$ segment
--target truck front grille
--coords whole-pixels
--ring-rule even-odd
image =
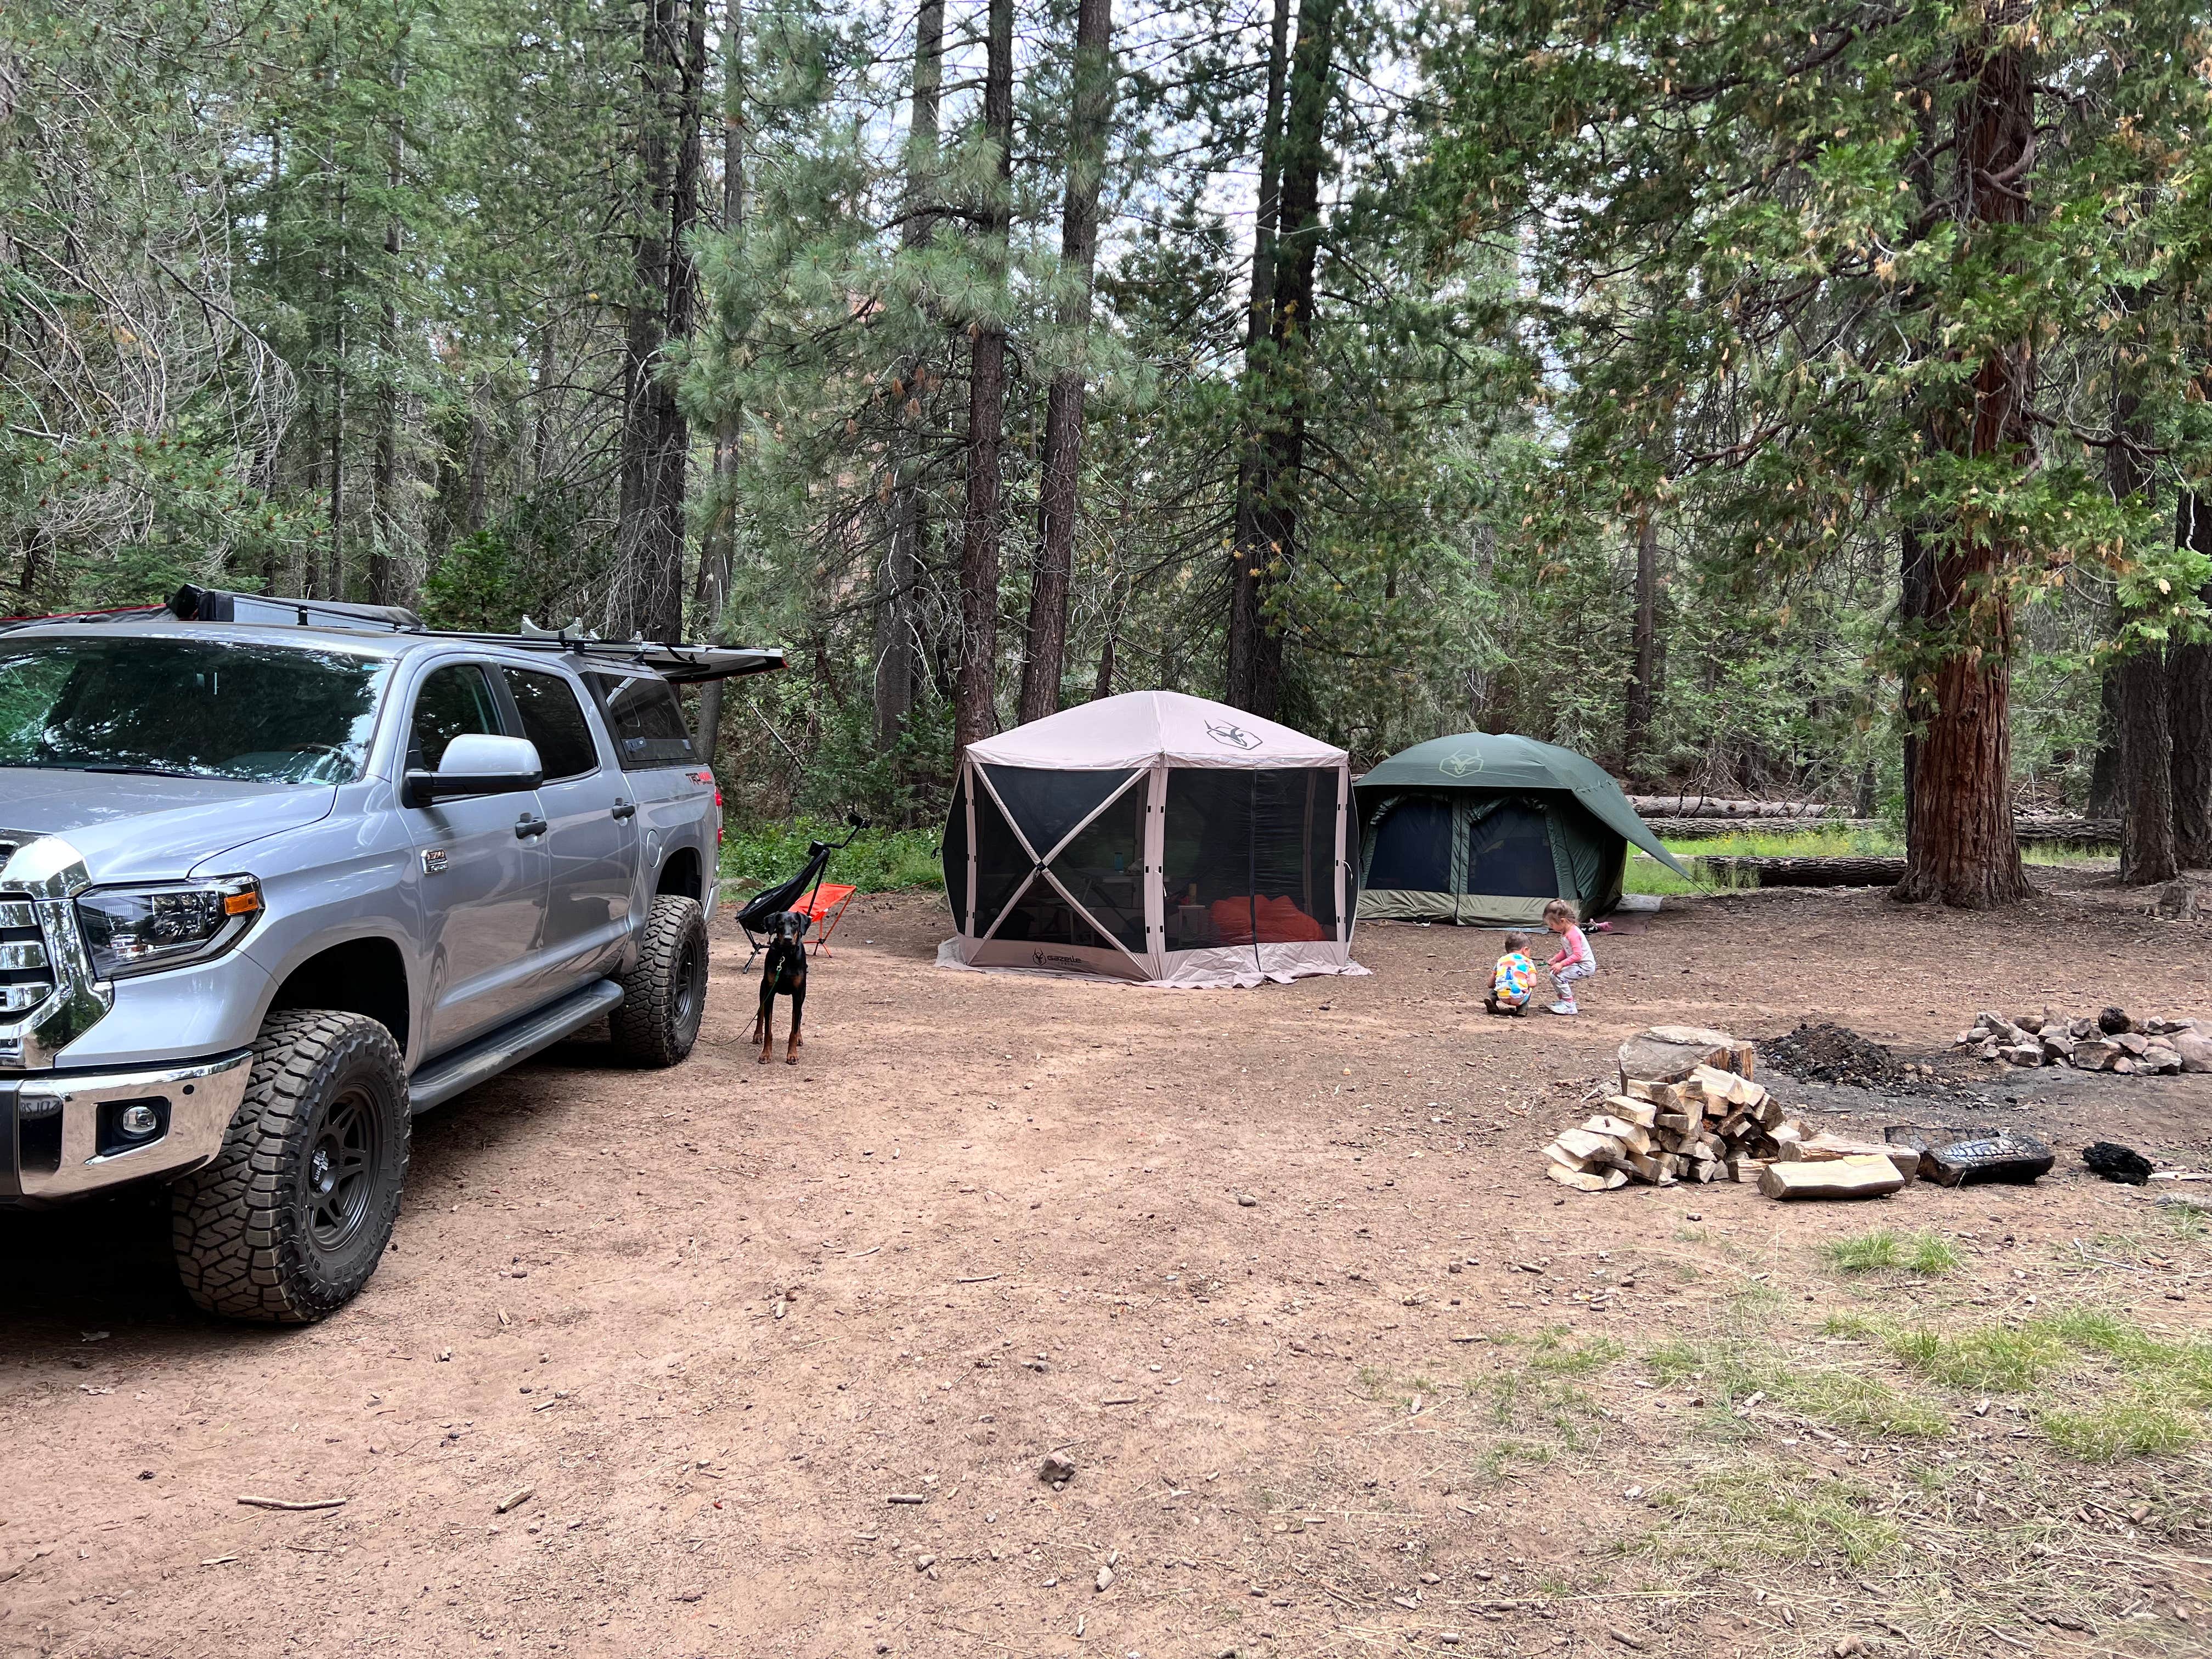
[[[25,896],[0,895],[0,1018],[29,1011],[45,1000],[53,991],[53,975],[35,908]]]

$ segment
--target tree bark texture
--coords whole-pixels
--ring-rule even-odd
[[[2120,878],[2124,884],[2140,885],[2171,880],[2178,872],[2173,823],[2174,806],[2171,766],[2172,744],[2167,678],[2163,653],[2156,646],[2136,648],[2120,666],[2120,801],[2121,811]]]
[[[1916,527],[1906,525],[1899,532],[1899,631],[1915,641],[1928,612],[1933,586],[1934,568],[1932,548]],[[1901,710],[1904,729],[1901,756],[1908,857],[1912,843],[1920,743],[1917,727],[1928,713],[1924,700],[1915,693],[1915,676],[1908,670],[1902,690]]]
[[[920,363],[911,357],[902,360],[898,373],[901,429],[894,439],[893,484],[885,557],[878,574],[872,648],[875,668],[873,705],[876,744],[880,751],[891,751],[899,741],[923,684],[924,667],[915,628],[915,595],[922,568],[927,524],[918,437],[903,422],[921,418]],[[934,218],[929,210],[938,152],[943,70],[944,0],[924,0],[918,12],[908,147],[907,218],[902,238],[909,249],[925,245],[933,232]]]
[[[1334,89],[1335,27],[1342,0],[1307,0],[1300,10],[1281,126],[1276,143],[1278,188],[1267,335],[1247,360],[1260,371],[1247,377],[1258,419],[1240,471],[1228,627],[1225,701],[1267,718],[1279,712],[1285,639],[1279,599],[1295,562],[1299,479],[1304,457],[1309,349],[1321,233],[1320,196],[1330,165],[1324,130]]]
[[[613,632],[672,641],[682,636],[685,486],[689,426],[662,368],[666,342],[690,333],[697,284],[686,240],[697,216],[705,0],[646,0],[641,41],[642,88],[638,131],[638,187],[643,198],[635,238],[634,287],[625,337],[625,402],[616,586],[609,607]]]
[[[2093,757],[2084,812],[2092,818],[2117,818],[2120,813],[2119,761],[2121,692],[2119,665],[2109,662],[2100,674],[2096,747]]]
[[[2185,869],[2212,869],[2212,643],[2191,641],[2170,647],[2167,663],[2175,860]],[[2184,491],[2177,506],[2177,544],[2212,557],[2212,496]],[[2212,605],[2212,583],[2199,596]]]
[[[1000,564],[1001,446],[1007,344],[1004,317],[994,313],[971,323],[970,380],[961,580],[962,637],[955,696],[955,754],[996,731],[997,620]],[[983,258],[995,292],[1002,288],[1007,260],[1011,210],[1012,107],[1012,0],[988,0],[983,115],[986,136],[996,152],[989,193],[981,215],[984,228]]]
[[[1648,506],[1639,516],[1636,567],[1635,607],[1632,631],[1632,663],[1625,711],[1624,755],[1626,769],[1632,776],[1642,777],[1649,771],[1650,733],[1656,708],[1656,657],[1657,544],[1656,518]]]
[[[1065,658],[1085,420],[1085,374],[1081,366],[1055,371],[1048,392],[1040,491],[1040,534],[1033,568],[1019,714],[1024,722],[1042,718],[1059,709]],[[1107,134],[1115,100],[1110,50],[1111,0],[1079,0],[1069,153],[1064,196],[1060,279],[1066,287],[1058,321],[1067,338],[1079,343],[1088,333],[1098,226],[1098,198]]]
[[[2172,752],[2166,665],[2163,647],[2154,644],[2137,647],[2120,665],[2119,791],[2122,825],[2119,872],[2124,882],[2136,884],[2164,883],[2179,872],[2175,857]],[[2139,453],[2130,444],[2119,442],[2106,451],[2108,483],[2116,501],[2140,495],[2148,488],[2150,472]],[[2138,393],[2124,384],[2113,400],[2112,427],[2117,436],[2146,439]],[[2124,346],[2113,371],[2124,376]]]
[[[2016,551],[1983,537],[1954,532],[1938,546],[1930,591],[1929,635],[1939,659],[1932,670],[1933,708],[1917,760],[1906,875],[1893,891],[1899,899],[1978,908],[2014,903],[2031,893],[2012,828],[2010,805],[2009,665],[2014,641],[2008,578]],[[1997,22],[1985,18],[1980,39],[1960,51],[1960,71],[1970,89],[1961,106],[1957,148],[1964,230],[2021,221],[2035,147],[2033,78],[2021,48],[1996,40]],[[1955,451],[2025,469],[2033,457],[2027,414],[2034,369],[2031,343],[2021,341],[1991,352],[1978,364],[1964,419],[1946,410],[1938,424]]]

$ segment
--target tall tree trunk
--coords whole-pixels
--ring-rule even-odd
[[[2212,869],[2212,643],[2198,641],[2172,645],[2168,652],[2169,729],[2172,755],[2172,789],[2176,861],[2189,869]],[[2176,544],[2212,557],[2212,496],[2184,491],[2178,504]],[[2212,606],[2212,584],[2208,584],[2199,597]]]
[[[1978,908],[2014,903],[2031,893],[2013,830],[2010,803],[2009,665],[2014,642],[2011,605],[2003,578],[2017,550],[1980,536],[1948,538],[1936,554],[1929,610],[1930,641],[1939,656],[1932,672],[1934,705],[1917,761],[1906,873],[1893,893],[1899,898]],[[2035,146],[2033,77],[2021,46],[1999,41],[1996,21],[1985,18],[1978,40],[1960,50],[1960,74],[1971,88],[1959,115],[1959,179],[1966,235],[2024,218]],[[1992,352],[1979,363],[1972,384],[1972,406],[1964,421],[1948,411],[1941,423],[1952,447],[1967,456],[2024,469],[2033,458],[2027,415],[2033,374],[2033,344],[2025,339]]]
[[[1655,514],[1648,505],[1639,515],[1636,570],[1635,610],[1632,630],[1632,665],[1626,706],[1624,745],[1626,769],[1632,777],[1648,776],[1651,727],[1656,701],[1656,661],[1657,541]]]
[[[395,204],[404,178],[405,138],[403,118],[394,118],[386,184],[393,202],[388,204],[383,240],[384,260],[377,449],[373,477],[372,540],[369,568],[369,599],[372,604],[391,605],[410,601],[395,556],[400,538],[398,467],[402,400],[399,373],[398,292],[404,233]],[[392,72],[395,97],[404,94],[408,71],[404,59],[395,61]]]
[[[683,621],[684,501],[689,446],[688,424],[662,368],[665,343],[690,331],[696,283],[687,241],[697,215],[705,0],[644,0],[637,172],[643,202],[635,238],[634,285],[625,340],[625,401],[617,585],[609,609],[615,632],[670,640],[680,637]]]
[[[1227,701],[1240,707],[1256,708],[1262,634],[1267,627],[1262,586],[1270,557],[1262,517],[1267,485],[1264,451],[1267,429],[1267,408],[1273,394],[1277,239],[1279,228],[1285,85],[1287,74],[1289,0],[1273,0],[1263,125],[1260,135],[1260,167],[1242,385],[1245,422],[1238,454],[1238,475],[1230,568],[1224,692]]]
[[[962,635],[955,698],[955,754],[996,730],[997,629],[1000,559],[1001,445],[1007,339],[1002,307],[1010,232],[1012,117],[1012,0],[988,0],[983,112],[986,137],[995,152],[988,195],[981,212],[984,241],[981,252],[992,313],[972,322],[963,535],[960,580]]]
[[[700,563],[693,605],[693,630],[711,643],[720,644],[734,561],[735,495],[739,410],[732,404],[720,414],[714,433],[713,514],[702,534]],[[744,215],[744,17],[742,0],[727,0],[724,40],[722,197],[720,220],[725,235],[734,240],[742,234]],[[714,679],[701,687],[695,744],[702,763],[712,770],[715,764],[726,682]]]
[[[2139,646],[2120,665],[2120,735],[2119,755],[2121,822],[2120,878],[2124,884],[2139,885],[2171,880],[2178,872],[2175,846],[2169,694],[2164,656],[2158,646]]]
[[[1334,86],[1334,33],[1341,0],[1304,0],[1291,60],[1280,147],[1280,179],[1269,337],[1262,408],[1265,424],[1255,471],[1241,482],[1239,517],[1249,531],[1239,538],[1236,580],[1249,588],[1232,587],[1227,701],[1266,718],[1279,712],[1285,641],[1277,595],[1287,585],[1295,560],[1306,411],[1310,395],[1307,368],[1321,233],[1320,196],[1330,162],[1324,130]]]
[[[1899,531],[1899,631],[1916,642],[1931,603],[1934,576],[1933,550],[1917,527],[1908,525]],[[1918,764],[1920,746],[1919,726],[1930,711],[1916,689],[1916,677],[1909,665],[1901,690],[1901,713],[1904,727],[1902,747],[1902,781],[1908,857],[1915,832]]]
[[[1042,718],[1059,708],[1065,655],[1085,417],[1085,371],[1080,366],[1057,370],[1049,386],[1041,485],[1041,532],[1033,570],[1019,716],[1024,722]],[[1111,0],[1079,0],[1075,47],[1073,102],[1064,202],[1060,281],[1066,285],[1059,319],[1063,331],[1079,344],[1088,333],[1098,223],[1098,198],[1106,137],[1115,97],[1110,52]]]
[[[2107,663],[2100,675],[2097,734],[2084,810],[2086,817],[2096,819],[2117,818],[2120,812],[2120,757],[2121,667],[2118,663]]]
[[[910,415],[918,423],[922,409],[919,362],[908,356],[900,362],[896,391],[901,401],[895,440],[894,478],[885,558],[878,572],[873,637],[875,738],[878,750],[889,753],[897,746],[922,684],[923,665],[915,629],[915,598],[927,529],[918,435],[904,425]],[[924,246],[933,233],[935,216],[930,210],[938,150],[943,69],[944,0],[924,0],[918,12],[908,147],[907,216],[902,240],[910,250]]]
[[[2120,875],[2124,883],[2139,885],[2171,880],[2177,872],[2170,707],[2165,653],[2159,645],[2139,645],[2120,663],[2119,793],[2122,817]],[[2149,471],[2137,449],[2123,441],[2106,450],[2108,483],[2116,500],[2123,502],[2142,495],[2149,486]],[[2113,399],[2112,426],[2116,437],[2142,441],[2148,436],[2137,392],[2124,385]],[[2116,376],[2128,374],[2123,361],[2115,364]]]

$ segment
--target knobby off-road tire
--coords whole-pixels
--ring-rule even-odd
[[[617,1052],[629,1064],[656,1068],[672,1066],[686,1058],[695,1043],[702,1018],[708,984],[708,945],[702,906],[691,898],[665,895],[653,898],[635,969],[620,981],[625,998],[610,1018]]]
[[[410,1115],[401,1054],[385,1025],[363,1015],[327,1011],[284,1011],[270,1015],[256,1042],[246,1091],[215,1161],[173,1188],[173,1251],[184,1287],[200,1309],[231,1318],[276,1323],[310,1323],[325,1317],[360,1291],[387,1245],[398,1210],[410,1152]]]

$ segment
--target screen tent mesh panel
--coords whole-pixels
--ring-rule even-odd
[[[1336,920],[1336,773],[1322,768],[1245,772],[1178,768],[1169,772],[1163,854],[1168,950],[1333,939]]]
[[[987,791],[978,789],[974,800],[975,867],[973,932],[979,936],[988,932],[1032,872],[1036,864]]]
[[[1253,823],[1256,939],[1261,942],[1314,942],[1334,937],[1336,921],[1335,844],[1338,776],[1333,769],[1299,769],[1254,773]]]
[[[1057,770],[987,764],[981,769],[1039,859],[1048,858],[1066,835],[1136,775],[1131,771]]]
[[[1133,953],[1146,949],[1146,900],[1143,834],[1148,791],[1142,781],[1133,784],[1071,840],[1050,866],[1053,873],[1090,916]]]

